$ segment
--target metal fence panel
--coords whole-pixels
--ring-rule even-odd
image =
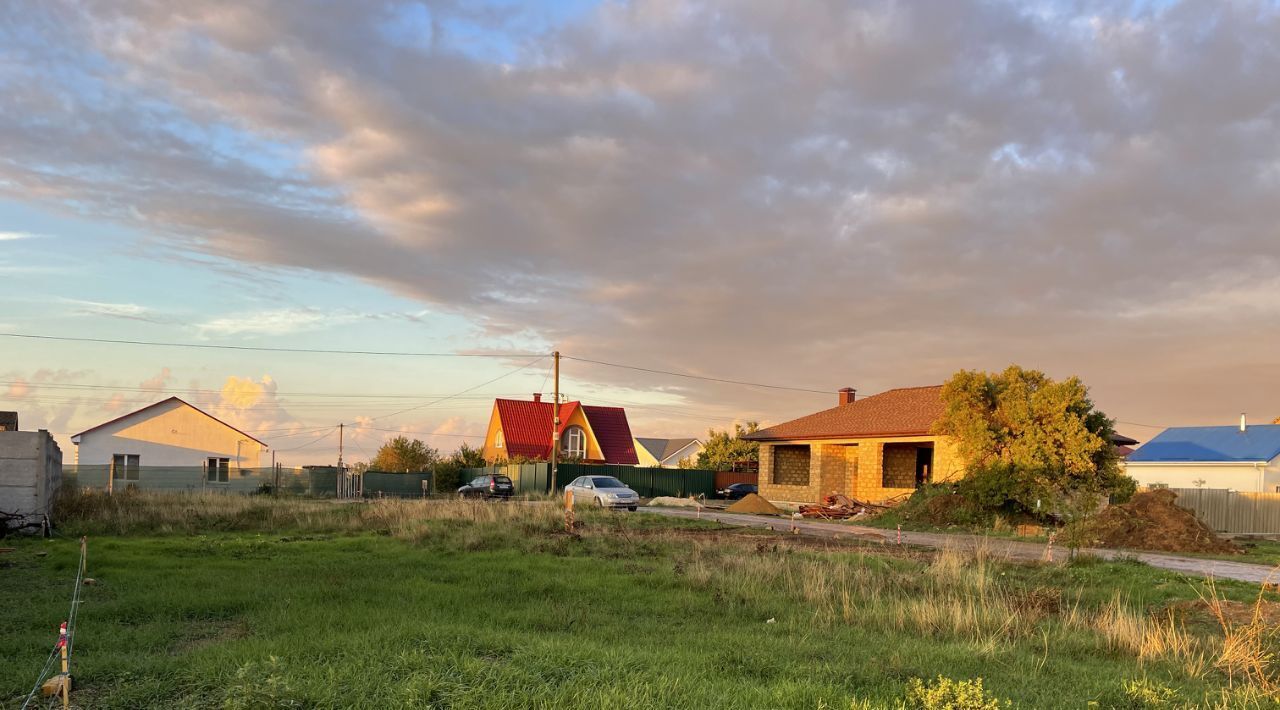
[[[1233,491],[1224,489],[1184,488],[1169,489],[1177,494],[1177,504],[1194,512],[1200,520],[1216,531],[1234,534],[1280,534],[1280,493],[1258,493]]]
[[[392,497],[411,498],[422,497],[424,492],[423,484],[426,483],[428,492],[432,490],[433,474],[429,472],[405,473],[366,471],[363,475],[363,492],[365,497]]]
[[[715,490],[715,472],[710,470],[652,468],[616,465],[581,464],[565,463],[558,466],[556,488],[560,490],[581,475],[602,475],[615,477],[635,490],[643,497],[712,495]],[[465,469],[464,478],[469,479],[482,475],[505,475],[513,480],[517,494],[530,494],[545,493],[550,489],[550,475],[549,464],[503,465]]]

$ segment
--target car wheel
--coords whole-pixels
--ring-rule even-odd
[[[597,497],[595,501],[598,507],[603,508],[604,506],[604,502],[601,498]]]

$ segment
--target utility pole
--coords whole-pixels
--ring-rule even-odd
[[[343,470],[343,445],[344,423],[339,423],[339,439],[338,462],[337,466],[340,472]]]
[[[556,493],[560,421],[559,409],[560,399],[559,374],[560,358],[559,351],[553,351],[554,386],[553,403],[553,423],[550,464],[550,493],[553,497]]]

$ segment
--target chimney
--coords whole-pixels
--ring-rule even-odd
[[[853,403],[855,400],[856,394],[856,390],[846,386],[838,391],[838,404],[842,406]]]
[[[1242,412],[1240,416],[1240,421],[1239,428],[1242,433],[1247,431],[1246,419],[1246,415]]]
[[[533,393],[533,402],[538,403],[541,401],[541,393]]]

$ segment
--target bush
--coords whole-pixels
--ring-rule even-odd
[[[915,710],[998,710],[1011,706],[1009,701],[1000,699],[984,690],[981,678],[957,681],[939,675],[937,679],[927,684],[919,678],[911,679],[906,698],[906,707]]]

